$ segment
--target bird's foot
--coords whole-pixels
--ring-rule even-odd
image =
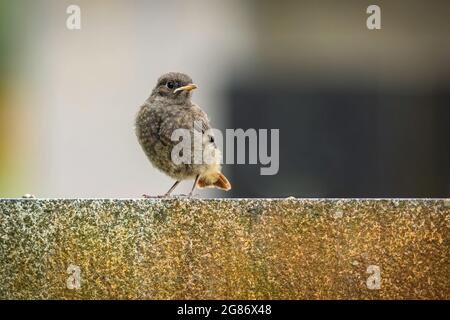
[[[191,193],[187,194],[182,194],[172,195],[168,194],[160,195],[153,195],[143,194],[143,197],[146,199],[155,199],[174,198],[195,198],[196,196],[195,194]]]
[[[169,195],[165,195],[167,194],[161,195],[153,195],[143,194],[143,197],[146,199],[157,199],[168,198],[171,196]]]
[[[186,198],[189,196],[185,194],[176,194],[178,195],[174,195],[171,197],[178,198]]]
[[[182,194],[174,195],[171,197],[178,198],[188,198],[195,197],[195,195],[191,193],[187,194]]]

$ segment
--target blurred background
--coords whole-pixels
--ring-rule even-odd
[[[199,86],[193,99],[209,114],[213,127],[220,128],[280,128],[280,169],[276,176],[259,176],[260,165],[225,165],[224,169],[234,187],[231,193],[216,191],[197,192],[200,196],[241,197],[450,197],[450,2],[446,0],[351,1],[185,0],[150,1],[138,0],[0,0],[0,197],[19,197],[27,192],[42,197],[140,197],[143,193],[162,194],[174,183],[151,166],[141,150],[134,133],[133,122],[139,107],[149,95],[158,77],[169,70],[189,73]],[[366,9],[371,3],[381,6],[381,30],[368,30]],[[68,30],[66,9],[71,3],[81,7],[81,30]],[[186,193],[192,184],[186,181],[177,191]]]

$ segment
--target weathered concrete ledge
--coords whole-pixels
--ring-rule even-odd
[[[227,199],[107,200],[43,200],[5,199],[0,201],[0,299],[233,299],[338,299],[342,298],[383,299],[450,299],[450,201],[441,199],[345,199]]]

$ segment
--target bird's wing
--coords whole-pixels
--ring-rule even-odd
[[[202,133],[206,132],[207,130],[211,129],[211,127],[207,115],[201,108],[194,104],[191,108],[191,113],[192,119],[195,123],[194,128],[195,130],[202,131]]]
[[[209,129],[212,129],[207,115],[201,108],[194,104],[192,108],[193,112],[192,113],[193,119],[196,125],[194,126],[194,130],[196,130],[200,132],[202,132],[202,134],[206,134],[205,139],[203,139],[203,143],[213,143],[214,145],[214,137],[213,132]]]
[[[182,129],[195,130],[203,134],[211,129],[208,118],[206,114],[201,108],[196,105],[192,105],[192,107],[188,109],[182,109],[170,110],[173,108],[166,107],[167,114],[163,115],[158,134],[161,142],[166,145],[172,145],[177,142],[172,141],[171,139],[173,132],[177,129]],[[213,143],[214,139],[211,133],[208,133],[209,140]]]

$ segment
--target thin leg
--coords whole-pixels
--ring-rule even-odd
[[[188,197],[191,197],[192,196],[198,182],[200,176],[198,175],[197,175],[194,182],[193,186],[190,193],[189,192]]]
[[[171,192],[175,189],[180,182],[181,181],[176,181],[172,187],[164,194],[164,197],[166,197],[170,196]]]
[[[163,195],[156,196],[152,196],[144,194],[144,198],[162,198],[170,196],[171,193],[176,187],[180,182],[181,181],[176,181],[172,187]]]

